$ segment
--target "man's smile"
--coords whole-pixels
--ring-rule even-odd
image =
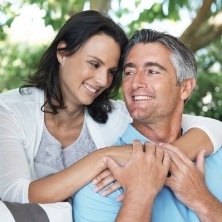
[[[151,96],[141,95],[139,96],[132,96],[134,101],[140,101],[147,100],[151,100],[155,98]]]

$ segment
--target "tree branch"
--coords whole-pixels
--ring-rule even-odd
[[[191,39],[190,40],[188,44],[193,51],[194,52],[195,52],[201,48],[205,48],[204,47],[212,42],[218,38],[221,37],[222,33],[222,24],[216,27],[214,26],[216,25],[208,25],[206,29],[205,27],[205,31],[196,36]]]
[[[104,0],[106,1],[98,0],[90,0],[90,9],[99,11],[103,13],[106,13],[106,15],[108,11],[111,7],[111,0]]]
[[[181,36],[180,38],[182,42],[186,43],[189,42],[190,36],[196,34],[194,33],[198,33],[198,27],[200,27],[200,25],[210,17],[211,13],[211,8],[210,10],[212,3],[216,0],[203,0],[203,3],[201,7],[197,13],[196,17],[195,18],[188,28],[187,28]]]

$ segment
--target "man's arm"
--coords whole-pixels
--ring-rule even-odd
[[[168,144],[162,145],[167,149],[170,155],[172,161],[170,169],[171,175],[170,177],[166,179],[165,185],[171,188],[177,198],[190,209],[196,213],[199,218],[201,222],[222,222],[222,205],[216,197],[212,195],[206,184],[205,180],[204,151],[201,151],[198,155],[196,161],[196,165],[191,161],[178,149]]]
[[[125,195],[122,206],[116,220],[121,222],[128,221],[134,222],[141,221],[151,221],[151,215],[153,203],[156,196],[162,188],[166,179],[170,164],[170,159],[168,153],[150,143],[146,143],[144,150],[142,144],[136,139],[133,144],[133,152],[131,157],[128,163],[124,167],[120,167],[113,159],[109,158],[104,158],[104,161],[113,174],[117,181],[121,184],[125,191]]]

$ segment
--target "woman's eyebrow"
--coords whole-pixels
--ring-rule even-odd
[[[89,55],[87,56],[98,61],[100,64],[105,65],[104,61],[97,57],[98,56],[93,56]],[[119,67],[117,66],[119,65],[115,66],[111,68],[110,69],[110,70],[114,69],[118,69]]]
[[[96,60],[103,65],[104,65],[104,61],[103,61],[99,58],[96,56],[88,55],[88,57],[89,57]]]

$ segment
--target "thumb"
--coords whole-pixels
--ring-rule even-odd
[[[110,170],[114,176],[115,178],[115,175],[119,172],[120,168],[120,167],[117,162],[113,159],[109,157],[103,157],[102,160]]]
[[[200,151],[197,155],[196,162],[196,166],[203,175],[205,174],[205,163],[204,165],[205,161],[204,157],[205,151],[206,150],[204,150]]]

